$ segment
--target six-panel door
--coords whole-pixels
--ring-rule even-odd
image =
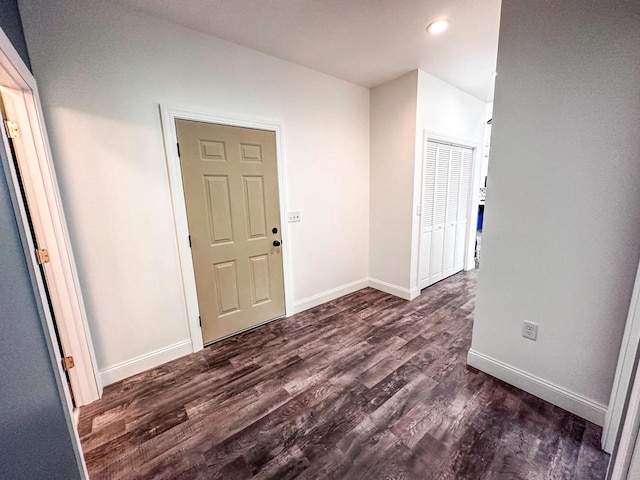
[[[281,239],[275,132],[181,120],[177,120],[176,124],[185,197],[203,338],[205,344],[259,324],[284,314],[284,291],[281,247],[275,246]]]

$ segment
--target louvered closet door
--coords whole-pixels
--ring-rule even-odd
[[[473,151],[469,149],[460,149],[462,156],[460,184],[456,225],[456,231],[454,265],[454,274],[464,269],[464,260],[468,240],[467,231],[469,211],[469,202],[471,193],[472,181],[472,171]]]
[[[454,273],[454,258],[456,241],[457,223],[458,208],[460,187],[460,180],[462,164],[462,152],[457,148],[451,148],[449,167],[448,184],[446,202],[446,216],[444,230],[443,265],[442,270],[442,278],[446,278]]]
[[[436,150],[436,170],[434,194],[434,211],[433,230],[430,255],[429,283],[434,283],[443,278],[443,265],[445,246],[445,237],[446,217],[447,201],[449,178],[449,168],[451,157],[451,147],[444,145],[437,145]]]
[[[423,172],[423,192],[419,273],[421,289],[463,269],[466,243],[468,218],[468,204],[472,186],[471,182],[473,150],[434,142],[427,142],[425,150]]]
[[[429,281],[430,273],[430,260],[433,228],[434,216],[434,200],[436,180],[436,166],[437,144],[429,142],[426,147],[423,170],[424,176],[423,180],[421,218],[421,236],[419,258],[419,279],[421,287]]]

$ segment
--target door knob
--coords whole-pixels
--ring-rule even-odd
[[[275,247],[279,247],[281,244],[281,242],[277,240],[274,240],[273,242],[273,246]]]

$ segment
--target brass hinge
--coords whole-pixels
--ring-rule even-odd
[[[41,264],[49,263],[50,262],[50,258],[49,253],[47,249],[37,249],[36,251],[36,255],[38,263]]]
[[[75,366],[74,360],[72,356],[67,356],[63,358],[62,359],[62,366],[65,371],[67,371]]]
[[[8,120],[5,120],[5,125],[8,137],[11,138],[18,138],[20,137],[20,133],[19,128],[17,122]]]

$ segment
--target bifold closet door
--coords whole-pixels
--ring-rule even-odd
[[[442,274],[441,278],[445,278],[454,274],[454,261],[456,241],[457,225],[458,208],[460,188],[460,181],[462,165],[462,152],[456,148],[451,148],[450,152],[449,171],[445,206],[446,208],[446,214],[444,227],[444,236],[443,259]]]
[[[463,269],[467,233],[469,197],[471,193],[471,178],[473,153],[471,149],[428,141],[425,149],[423,175],[423,192],[420,253],[419,260],[420,289],[426,287]]]
[[[429,283],[435,283],[444,277],[445,256],[447,235],[446,234],[446,215],[449,179],[449,174],[451,155],[451,150],[448,146],[438,145],[436,153],[436,173],[434,195],[433,231],[430,252],[430,260]]]
[[[423,180],[421,218],[421,233],[419,257],[419,279],[420,289],[428,285],[430,275],[431,255],[431,248],[433,237],[434,228],[433,226],[434,214],[437,154],[437,144],[430,142],[426,145],[425,152],[423,170]]]
[[[469,206],[469,202],[471,194],[472,181],[473,153],[471,149],[461,149],[461,168],[458,207],[456,221],[456,227],[454,263],[454,274],[463,270],[467,244],[468,240],[467,232],[469,215],[470,215]]]

